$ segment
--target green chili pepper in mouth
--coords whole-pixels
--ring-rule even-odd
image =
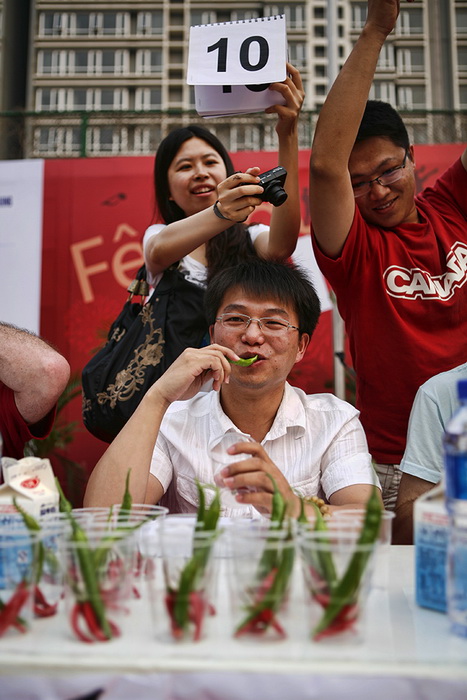
[[[259,359],[257,355],[254,356],[250,358],[241,358],[238,360],[232,360],[229,358],[227,358],[229,363],[234,365],[246,367],[251,365]]]

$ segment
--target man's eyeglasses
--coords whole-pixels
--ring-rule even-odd
[[[376,182],[382,186],[388,186],[399,180],[403,174],[403,170],[406,166],[406,162],[408,155],[407,149],[402,164],[386,171],[380,176],[368,181],[356,183],[357,184],[352,185],[355,199],[368,193],[371,189],[372,183]]]
[[[245,331],[249,326],[252,321],[256,321],[263,334],[277,335],[284,334],[290,329],[299,330],[299,328],[282,319],[270,317],[257,318],[253,318],[247,315],[241,314],[225,313],[215,319],[220,322],[223,327],[229,330]]]

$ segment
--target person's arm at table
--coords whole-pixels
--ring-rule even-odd
[[[163,487],[157,478],[150,474],[151,459],[162,420],[168,408],[173,401],[190,398],[196,394],[207,380],[213,379],[213,389],[218,391],[223,381],[228,383],[231,367],[226,357],[236,361],[240,358],[233,351],[220,345],[211,345],[201,349],[187,348],[148,391],[143,398],[135,412],[107,449],[93,470],[88,482],[84,498],[84,506],[104,506],[120,503],[124,493],[127,472],[131,468],[130,491],[134,503],[157,503],[163,495]]]
[[[413,544],[414,539],[413,524],[413,517],[414,503],[416,499],[435,487],[435,484],[407,473],[403,473],[401,478],[395,510],[395,517],[393,525],[393,531],[392,544]]]
[[[59,397],[65,388],[70,375],[70,367],[66,359],[46,342],[32,332],[22,329],[9,324],[0,322],[0,382],[9,387],[14,393],[15,402],[19,412],[27,424],[34,425],[47,415],[54,407]]]

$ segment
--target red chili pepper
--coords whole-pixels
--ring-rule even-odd
[[[82,614],[81,607],[81,603],[76,603],[73,607],[71,613],[70,619],[72,628],[77,637],[82,641],[86,643],[92,643],[94,640],[83,632],[80,628],[80,618]]]
[[[120,635],[120,631],[117,625],[109,620],[108,623],[111,633],[111,637],[108,637],[100,627],[94,610],[90,601],[87,600],[75,603],[71,612],[71,622],[72,628],[78,638],[82,641],[87,643],[91,643],[95,641],[108,641],[112,638]],[[86,623],[90,636],[81,629],[80,625],[81,619]]]
[[[51,616],[55,614],[57,610],[58,603],[53,604],[49,604],[46,599],[39,586],[36,584],[34,591],[34,612],[36,616],[41,617],[46,617]]]
[[[199,641],[202,634],[202,627],[206,611],[211,615],[216,615],[215,608],[204,600],[203,594],[198,591],[192,591],[188,597],[188,619],[194,626],[193,641]],[[165,599],[166,606],[170,617],[172,634],[175,639],[181,639],[184,634],[184,629],[177,623],[174,609],[177,602],[177,592],[171,591],[166,594]]]
[[[23,623],[17,619],[20,611],[27,600],[29,596],[29,591],[26,583],[23,579],[18,585],[14,593],[11,597],[9,601],[5,604],[0,612],[0,638],[10,626],[16,626]]]
[[[190,606],[189,611],[189,619],[195,624],[194,638],[193,636],[194,641],[199,641],[201,637],[206,605],[202,594],[197,591],[192,591],[189,595]]]
[[[259,612],[255,617],[251,619],[235,631],[235,637],[243,636],[245,634],[255,634],[259,635],[262,634],[271,626],[276,630],[281,638],[286,638],[286,634],[285,631],[278,621],[273,611],[269,608],[265,608]]]

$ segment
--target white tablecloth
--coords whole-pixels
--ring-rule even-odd
[[[316,644],[290,640],[273,643],[244,643],[229,638],[178,644],[154,636],[146,601],[141,601],[128,623],[131,627],[119,638],[105,644],[85,645],[67,635],[58,617],[39,621],[28,635],[3,638],[0,642],[0,700],[70,700],[102,688],[101,700],[155,700],[272,700],[325,698],[329,700],[362,700],[369,698],[380,700],[467,700],[467,640],[450,635],[446,615],[416,607],[414,596],[414,548],[391,546],[390,550],[388,590],[376,589],[370,594],[366,640],[358,645]]]

